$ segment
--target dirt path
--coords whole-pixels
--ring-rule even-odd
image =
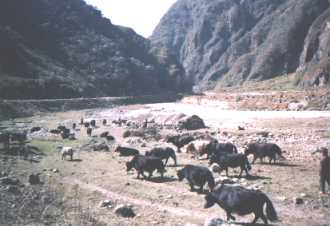
[[[92,192],[99,192],[104,195],[108,198],[115,199],[130,203],[132,204],[150,208],[154,208],[158,210],[165,211],[166,211],[174,215],[184,217],[192,217],[192,218],[200,220],[205,219],[210,216],[208,214],[201,211],[191,210],[186,209],[177,207],[169,206],[167,206],[163,204],[158,204],[148,201],[134,198],[114,192],[111,191],[101,187],[94,184],[90,184],[79,180],[78,179],[72,180],[72,178],[66,178],[65,181],[70,184],[73,185],[77,185],[84,189],[88,190]]]

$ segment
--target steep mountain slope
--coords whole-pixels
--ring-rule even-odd
[[[330,19],[328,10],[330,5],[328,0],[223,0],[179,0],[163,18],[151,37],[152,42],[170,49],[176,54],[178,60],[183,64],[187,74],[194,82],[197,89],[211,89],[216,87],[240,85],[247,81],[259,81],[294,72],[298,69],[297,82],[302,85],[316,85],[319,76],[315,66],[321,64],[323,68],[328,68],[330,64],[328,57],[329,45],[329,28],[328,23]],[[318,84],[329,84],[329,70],[322,69],[322,81]]]
[[[35,0],[31,1],[11,0],[1,0],[0,6],[0,98],[55,98],[109,96],[151,94],[169,91],[181,91],[185,90],[184,70],[177,62],[175,57],[171,56],[164,48],[158,48],[128,28],[115,26],[107,19],[103,18],[100,12],[87,4],[82,0]]]

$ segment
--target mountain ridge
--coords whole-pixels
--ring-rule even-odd
[[[137,34],[131,29],[113,25],[109,19],[103,17],[100,11],[80,0],[61,0],[57,1],[45,0],[36,0],[31,2],[15,0],[5,0],[0,3],[0,69],[0,97],[7,99],[44,98],[60,98],[137,95],[162,93],[167,92],[183,92],[190,89],[186,84],[184,69],[169,52],[163,51],[164,55],[156,55],[161,51],[148,40]]]
[[[330,8],[329,0],[284,0],[274,1],[252,0],[238,0],[234,1],[228,0],[178,0],[162,19],[154,31],[151,37],[152,42],[170,49],[174,53],[185,69],[188,77],[194,81],[195,90],[206,90],[229,86],[243,85],[246,81],[261,81],[287,74],[296,73],[296,85],[301,86],[328,85],[330,71],[328,66],[330,62],[323,57],[322,73],[313,68],[321,60],[318,51],[325,53],[329,49],[327,31],[323,30],[325,22],[330,20],[330,16],[326,12]],[[314,51],[309,52],[314,60],[310,65],[302,60],[306,45],[315,46]],[[308,44],[310,34],[313,29],[318,31]],[[327,43],[320,47],[318,43]]]

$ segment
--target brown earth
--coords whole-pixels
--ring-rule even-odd
[[[183,225],[190,223],[201,225],[207,218],[218,217],[225,219],[225,212],[218,207],[203,210],[204,196],[190,191],[187,182],[179,182],[176,178],[176,170],[185,164],[208,165],[206,160],[193,158],[185,153],[178,153],[179,167],[171,167],[171,159],[163,182],[156,173],[151,181],[137,180],[135,172],[126,173],[125,164],[130,158],[120,157],[112,151],[108,152],[79,151],[75,156],[75,161],[62,161],[55,147],[61,144],[78,148],[95,138],[87,138],[85,129],[76,132],[78,140],[63,142],[59,137],[46,135],[42,133],[33,135],[30,144],[39,148],[42,155],[35,157],[33,162],[25,161],[20,157],[6,155],[0,150],[0,170],[20,179],[26,186],[18,188],[20,193],[13,193],[6,190],[6,186],[0,185],[0,203],[2,211],[0,215],[0,225],[28,224],[37,225],[51,224],[72,225]],[[285,153],[286,160],[277,165],[262,164],[258,163],[252,166],[252,178],[239,180],[238,184],[247,187],[258,187],[269,196],[274,203],[281,220],[272,225],[329,225],[330,195],[319,195],[318,171],[320,155],[311,153],[319,147],[329,146],[330,130],[330,117],[318,117],[309,118],[277,118],[253,120],[246,124],[237,117],[236,122],[245,126],[245,130],[240,131],[224,122],[214,125],[205,117],[205,122],[209,128],[199,132],[208,132],[220,140],[229,140],[235,143],[241,152],[247,141],[259,139],[279,144]],[[141,122],[144,116],[153,117],[159,116],[159,106],[147,105],[134,105],[108,110],[75,111],[50,114],[0,123],[2,127],[26,129],[35,126],[51,129],[61,123],[69,127],[73,121],[78,122],[80,118],[96,118],[99,126],[104,117],[110,121],[120,117]],[[122,134],[128,128],[112,125],[101,127],[92,132],[96,135],[108,130],[121,143],[126,141],[143,152],[156,145],[165,145],[160,141],[137,138],[122,138]],[[100,208],[99,203],[106,199],[110,200],[114,207],[120,204],[133,204],[136,217],[127,219],[115,215],[113,208]],[[45,184],[32,186],[27,184],[27,177],[32,173],[41,173],[41,179]],[[251,222],[253,215],[238,217],[237,222]],[[302,196],[304,203],[297,206],[292,199]],[[255,135],[261,131],[271,132],[269,136],[265,138]],[[164,128],[161,132],[162,137],[176,131]],[[45,196],[52,198],[52,202],[41,202]],[[215,172],[216,181],[222,180],[224,172],[221,177]],[[163,112],[173,113],[164,106]],[[230,175],[236,175],[237,171],[230,170]],[[52,171],[58,169],[58,174]],[[138,111],[143,112],[139,116]]]

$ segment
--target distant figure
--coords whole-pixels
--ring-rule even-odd
[[[106,126],[107,124],[107,120],[105,118],[102,122],[103,126]]]
[[[75,130],[76,128],[76,123],[73,123],[72,125],[72,129]]]
[[[96,127],[96,120],[92,120],[91,119],[90,124],[92,127]]]
[[[92,136],[92,128],[87,128],[87,134],[89,137]]]
[[[84,120],[85,119],[81,118],[80,123],[80,125],[83,125],[84,124]]]
[[[323,194],[325,193],[325,189],[326,183],[327,181],[328,187],[329,189],[330,185],[330,156],[328,155],[328,151],[325,147],[322,151],[322,155],[323,157],[320,163],[320,184],[321,190]]]
[[[148,120],[146,118],[143,124],[143,128],[147,128],[148,124]]]

